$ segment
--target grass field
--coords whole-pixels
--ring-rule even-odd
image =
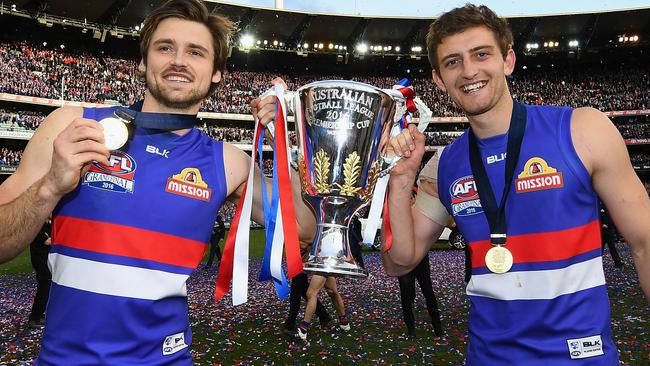
[[[345,333],[334,328],[323,331],[316,323],[312,328],[309,344],[279,334],[288,309],[287,301],[279,301],[275,295],[272,284],[255,280],[260,267],[260,259],[251,260],[249,298],[246,304],[235,307],[231,305],[229,296],[217,303],[213,301],[216,270],[199,269],[188,281],[189,316],[193,331],[192,351],[196,365],[260,365],[264,364],[321,365],[353,364],[386,365],[402,364],[463,365],[467,335],[467,316],[469,304],[464,292],[463,271],[463,252],[445,249],[447,244],[438,244],[438,249],[430,252],[432,280],[441,311],[445,337],[435,338],[420,294],[416,299],[417,339],[410,339],[404,335],[397,280],[385,275],[377,252],[364,251],[364,260],[372,276],[369,280],[340,279],[337,286],[345,300],[352,330]],[[622,244],[620,253],[627,265],[620,269],[614,267],[608,254],[603,257],[612,310],[612,331],[622,365],[650,365],[650,329],[648,304],[641,292],[628,248]],[[16,260],[0,266],[0,317],[0,365],[29,365],[38,353],[42,331],[29,330],[25,327],[34,291],[35,281],[30,268],[28,255],[23,254]],[[254,231],[252,235],[251,257],[262,258],[262,231]],[[321,296],[330,313],[334,314],[330,299]]]

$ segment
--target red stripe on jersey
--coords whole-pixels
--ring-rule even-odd
[[[61,245],[72,248],[100,253],[153,261],[166,264],[191,268],[196,268],[203,257],[206,247],[205,243],[176,236],[128,226],[71,217],[57,216],[54,221],[53,230],[53,245]]]
[[[511,252],[515,263],[549,262],[568,259],[580,254],[601,248],[600,227],[599,219],[585,225],[564,230],[553,232],[508,236],[506,246]],[[488,240],[469,243],[473,268],[485,267],[485,255],[492,246]]]

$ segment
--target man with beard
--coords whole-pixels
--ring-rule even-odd
[[[60,108],[48,116],[30,140],[19,168],[0,188],[0,263],[17,255],[34,237],[49,213],[53,211],[53,236],[49,260],[53,280],[38,365],[114,364],[119,365],[192,365],[189,349],[192,339],[188,318],[186,281],[203,257],[218,210],[225,199],[236,200],[242,195],[251,162],[247,154],[229,144],[212,140],[194,127],[201,103],[216,87],[224,71],[233,23],[223,17],[211,14],[200,0],[171,0],[148,16],[141,33],[141,60],[138,70],[147,82],[144,102],[130,108]],[[126,129],[116,117],[133,120],[128,143],[121,147],[114,134]],[[263,224],[263,201],[257,192],[253,200],[253,219]],[[298,229],[314,228],[309,210],[304,206],[296,208],[302,219]],[[258,169],[253,190],[260,193],[262,180]]]
[[[390,142],[403,158],[391,173],[389,184],[389,213],[393,238],[392,247],[383,253],[383,263],[389,274],[398,275],[414,267],[427,253],[451,214],[470,247],[472,272],[466,291],[470,302],[467,365],[613,365],[619,363],[610,325],[610,307],[602,265],[598,197],[602,199],[631,249],[641,288],[650,300],[650,200],[633,169],[623,140],[615,127],[603,113],[592,108],[525,105],[513,100],[506,79],[516,67],[512,33],[506,22],[487,7],[468,4],[441,15],[430,27],[427,44],[433,79],[439,89],[448,93],[469,119],[470,129],[444,149],[434,172],[437,188],[430,195],[420,190],[413,210],[407,203],[424,151],[424,136],[412,126]]]

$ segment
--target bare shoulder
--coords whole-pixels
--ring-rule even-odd
[[[21,162],[16,172],[3,183],[0,187],[0,204],[11,201],[17,197],[30,186],[45,175],[50,168],[51,164],[53,145],[54,140],[75,118],[82,117],[84,110],[80,107],[62,107],[55,110],[47,116],[39,126],[25,148]]]
[[[578,155],[589,172],[592,173],[599,163],[608,158],[615,158],[620,155],[621,150],[625,152],[625,144],[619,132],[607,116],[602,112],[596,109],[589,107],[578,108],[573,111],[571,122],[571,135],[574,146]]]
[[[240,187],[247,179],[251,160],[247,153],[230,143],[224,142],[223,147],[224,167],[227,183],[227,194],[228,196]]]
[[[39,138],[48,137],[54,138],[71,123],[75,118],[79,118],[83,116],[83,107],[76,107],[66,106],[58,108],[49,114],[41,123],[35,133],[33,138]]]

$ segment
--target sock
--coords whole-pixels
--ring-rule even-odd
[[[346,316],[347,315],[339,315],[339,323],[342,325],[347,325],[349,322]]]
[[[303,331],[308,332],[309,328],[311,324],[310,322],[302,321],[299,326]]]

